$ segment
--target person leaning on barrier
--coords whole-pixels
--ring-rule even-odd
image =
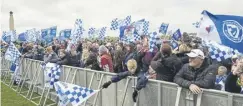
[[[233,67],[232,65],[232,71],[231,71],[226,79],[225,86],[225,91],[231,92],[234,93],[240,93],[241,91],[241,85],[240,87],[238,83],[237,85],[237,80],[239,77],[242,72],[243,74],[243,57],[241,56],[239,56],[236,62],[236,65],[235,63]]]
[[[185,88],[189,88],[194,94],[197,94],[202,92],[201,88],[211,89],[214,88],[215,84],[215,80],[216,76],[215,70],[217,70],[217,66],[215,65],[209,65],[204,58],[205,58],[204,53],[199,49],[192,49],[190,53],[186,54],[189,56],[189,63],[184,65],[176,75],[174,79],[174,82],[181,86]]]
[[[56,63],[58,58],[58,57],[56,53],[52,50],[52,46],[50,46],[46,48],[46,54],[44,56],[44,63],[49,63],[47,62]]]

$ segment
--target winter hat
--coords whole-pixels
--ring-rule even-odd
[[[132,73],[133,74],[134,74],[137,68],[137,64],[136,60],[132,59],[130,59],[129,61],[128,59],[127,65],[128,71]]]
[[[103,45],[102,44],[99,48],[99,54],[107,53],[108,51],[108,49]]]

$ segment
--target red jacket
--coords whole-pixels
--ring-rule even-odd
[[[110,54],[104,53],[106,54],[102,54],[100,61],[100,67],[105,71],[114,72],[113,69],[113,67],[112,58]]]

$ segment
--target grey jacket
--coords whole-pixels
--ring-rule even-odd
[[[52,62],[50,63],[55,63],[59,60],[61,60],[57,57],[59,56],[54,52],[50,53],[52,54],[48,54],[44,55],[44,61],[45,63]]]
[[[204,88],[209,89],[214,88],[215,84],[216,75],[217,67],[216,65],[207,65],[209,64],[205,61],[204,61],[201,67],[202,68],[197,69],[193,69],[193,68],[188,65],[190,64],[185,64],[176,75],[174,78],[174,82],[181,86],[185,88],[190,88],[188,87],[192,84],[194,84],[202,88]]]

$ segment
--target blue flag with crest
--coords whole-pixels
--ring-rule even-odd
[[[243,42],[243,16],[224,15],[215,15],[207,11],[203,11],[202,14],[203,16],[201,21],[200,24],[199,36],[205,39],[209,40],[213,40],[218,42],[219,43],[234,49],[236,49],[240,52],[243,52],[243,46],[242,48]]]

